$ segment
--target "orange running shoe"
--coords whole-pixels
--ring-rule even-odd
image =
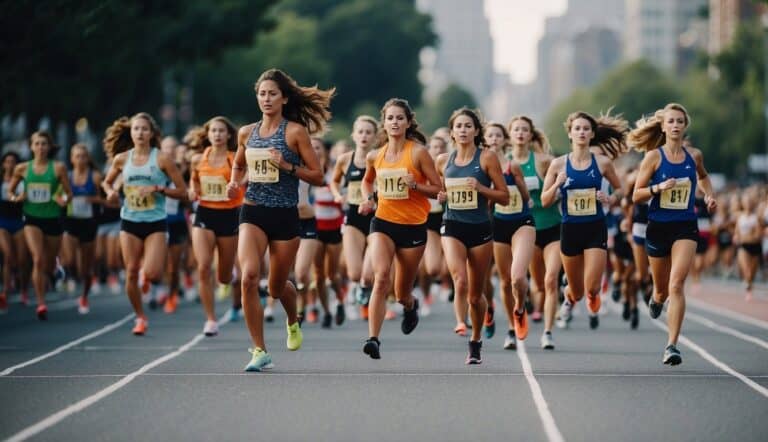
[[[175,312],[177,308],[178,302],[178,294],[176,293],[172,293],[168,298],[164,304],[164,312],[167,314],[171,314]]]
[[[48,310],[46,305],[44,304],[39,304],[37,307],[36,312],[38,319],[42,321],[47,320],[47,314]]]
[[[307,315],[307,321],[310,323],[317,323],[318,321],[319,312],[317,308],[313,308],[311,309],[310,309]]]
[[[523,340],[527,337],[528,331],[527,310],[523,309],[522,313],[518,313],[516,310],[513,314],[513,320],[516,338],[519,340]]]
[[[137,318],[136,318],[134,327],[131,332],[135,335],[140,336],[145,334],[148,326],[148,322],[146,318],[141,317]]]
[[[596,314],[599,312],[601,305],[601,298],[600,294],[593,295],[587,294],[587,307],[591,313]]]
[[[454,332],[458,335],[463,337],[467,336],[467,326],[465,323],[461,322],[457,324],[455,328],[454,327]]]
[[[369,306],[367,305],[361,305],[360,307],[362,319],[367,321],[369,317]]]
[[[78,302],[78,313],[84,315],[84,314],[88,314],[90,310],[89,307],[88,297],[80,295]]]

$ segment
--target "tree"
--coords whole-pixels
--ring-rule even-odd
[[[449,118],[454,111],[462,107],[467,107],[473,109],[477,107],[476,101],[470,92],[458,85],[454,84],[450,84],[433,102],[427,103],[422,107],[417,110],[417,117],[421,124],[424,131],[428,134],[433,132],[440,127],[447,126]]]

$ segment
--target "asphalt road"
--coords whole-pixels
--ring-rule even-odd
[[[498,333],[483,343],[483,365],[465,366],[467,339],[454,335],[451,305],[437,300],[412,335],[402,336],[398,319],[384,323],[381,360],[373,361],[361,352],[368,325],[359,319],[325,331],[317,324],[305,324],[303,349],[290,353],[285,347],[285,330],[279,308],[276,322],[267,325],[267,340],[276,368],[266,373],[243,373],[250,344],[244,322],[223,323],[218,337],[202,337],[203,314],[199,303],[183,302],[174,316],[151,311],[149,333],[142,338],[131,335],[130,306],[123,295],[93,296],[90,315],[79,316],[72,298],[51,302],[48,322],[37,322],[33,308],[14,304],[0,320],[0,438],[19,440],[88,440],[417,441],[514,440],[537,441],[765,441],[768,436],[768,318],[751,319],[690,303],[680,346],[684,362],[675,368],[660,364],[666,337],[663,323],[651,321],[643,311],[639,329],[632,332],[609,300],[598,331],[589,329],[583,305],[568,330],[555,329],[556,350],[547,352],[538,347],[542,324],[533,324],[524,349],[502,350],[504,318],[497,313]],[[766,293],[759,293],[754,305],[768,303]],[[225,317],[226,304],[218,303],[219,314]],[[716,290],[709,283],[702,290]]]

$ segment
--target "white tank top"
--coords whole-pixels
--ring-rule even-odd
[[[741,234],[744,235],[749,234],[758,224],[758,218],[756,214],[751,214],[745,215],[743,214],[739,216],[737,221],[737,225]]]

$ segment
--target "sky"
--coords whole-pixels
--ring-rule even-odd
[[[490,22],[491,34],[494,41],[494,64],[497,71],[509,73],[514,83],[528,83],[536,76],[536,56],[537,44],[544,31],[545,18],[549,16],[557,16],[565,12],[567,5],[567,0],[485,0],[485,12]]]

